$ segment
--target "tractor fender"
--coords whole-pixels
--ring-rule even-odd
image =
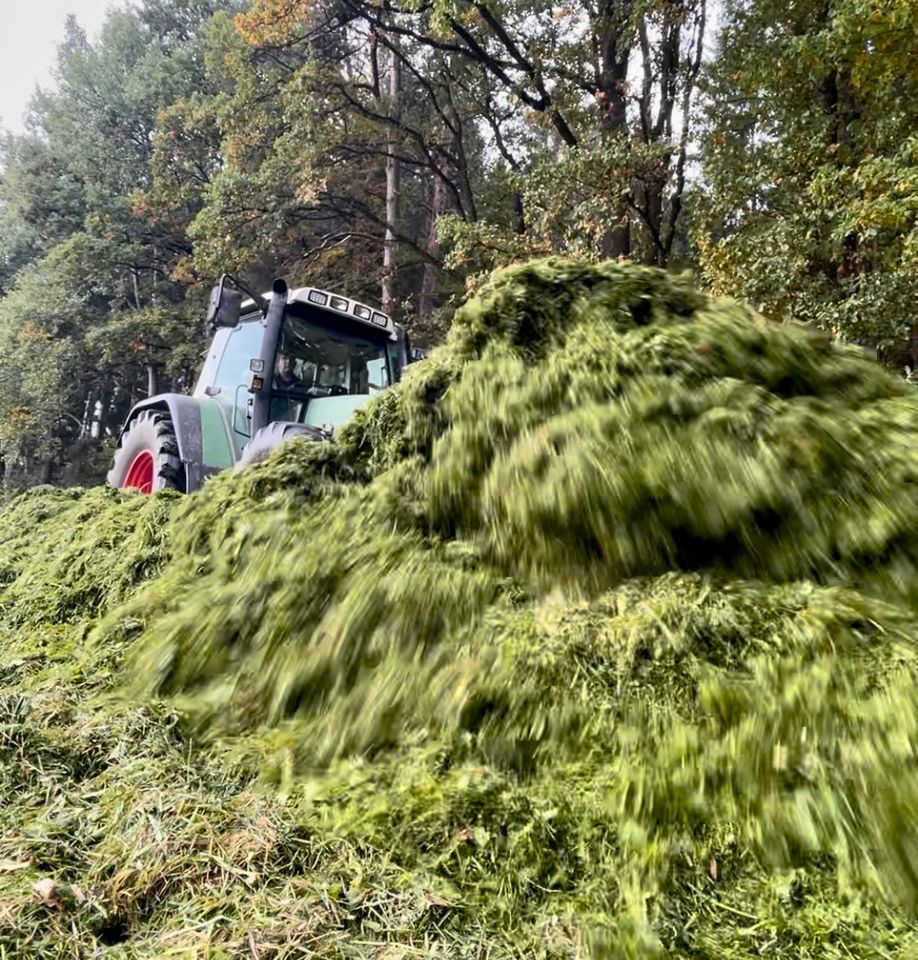
[[[179,394],[158,394],[134,405],[119,436],[119,443],[128,425],[141,410],[165,410],[169,412],[175,433],[179,452],[179,457],[183,464],[186,478],[186,489],[189,493],[201,487],[206,475],[214,471],[206,471],[203,462],[203,445],[201,415],[198,401],[194,398]]]
[[[328,439],[328,434],[319,428],[299,423],[283,421],[273,421],[266,426],[255,432],[243,449],[237,466],[241,468],[247,465],[265,460],[276,447],[296,436],[304,436],[311,441],[320,441]]]

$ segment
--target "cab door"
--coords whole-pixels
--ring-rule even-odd
[[[209,400],[219,409],[237,459],[250,435],[251,411],[251,361],[259,357],[264,327],[258,316],[249,320],[243,320],[236,328],[220,331],[216,334],[194,393],[201,400]]]

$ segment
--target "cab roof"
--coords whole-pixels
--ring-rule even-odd
[[[361,302],[339,294],[313,287],[301,287],[288,291],[287,300],[288,304],[296,302],[305,304],[345,316],[374,329],[388,333],[390,337],[395,338],[395,325],[391,317],[379,310]],[[253,300],[249,299],[243,303],[243,309],[255,305]],[[271,292],[263,294],[266,300],[270,300]]]

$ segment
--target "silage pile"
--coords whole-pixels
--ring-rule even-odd
[[[29,494],[5,513],[0,545],[0,702],[12,719],[1,721],[0,894],[15,906],[0,914],[0,945],[35,940],[37,956],[80,956],[106,942],[120,956],[205,956],[463,956],[905,957],[918,948],[918,807],[915,578],[918,555],[918,401],[874,364],[798,328],[772,326],[737,305],[712,301],[662,272],[548,260],[501,272],[458,313],[449,341],[330,445],[292,445],[268,464],[212,481],[201,496],[140,499],[106,492]],[[27,886],[41,872],[83,895],[65,904],[36,903]],[[66,852],[38,858],[45,838],[72,833]],[[38,802],[41,762],[53,768],[47,806]],[[130,693],[127,701],[108,700],[113,685]]]

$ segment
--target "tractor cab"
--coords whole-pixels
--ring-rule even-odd
[[[321,319],[298,315],[297,311],[288,311],[276,357],[270,419],[300,422],[332,432],[333,428],[349,419],[368,397],[390,385],[394,378],[391,372],[397,362],[392,341],[382,340],[375,331],[334,329],[322,324]]]
[[[404,336],[388,316],[357,301],[314,288],[300,288],[290,292],[275,335],[269,328],[270,318],[251,300],[241,304],[240,319],[234,327],[221,326],[216,333],[192,396],[218,408],[229,429],[235,459],[241,459],[245,447],[260,427],[279,422],[302,425],[331,437],[335,428],[348,421],[373,395],[396,381],[406,360]],[[258,401],[265,403],[264,423],[258,423]]]
[[[206,477],[224,469],[264,459],[274,447],[295,436],[326,441],[378,392],[398,381],[406,364],[416,358],[405,333],[389,316],[357,300],[309,286],[289,291],[283,280],[277,280],[269,297],[244,290],[251,298],[243,302],[240,283],[227,287],[225,276],[213,290],[207,320],[213,335],[193,395],[163,394],[136,403],[124,425],[108,481],[112,486],[134,488],[146,493],[168,488],[191,492],[199,488]]]

